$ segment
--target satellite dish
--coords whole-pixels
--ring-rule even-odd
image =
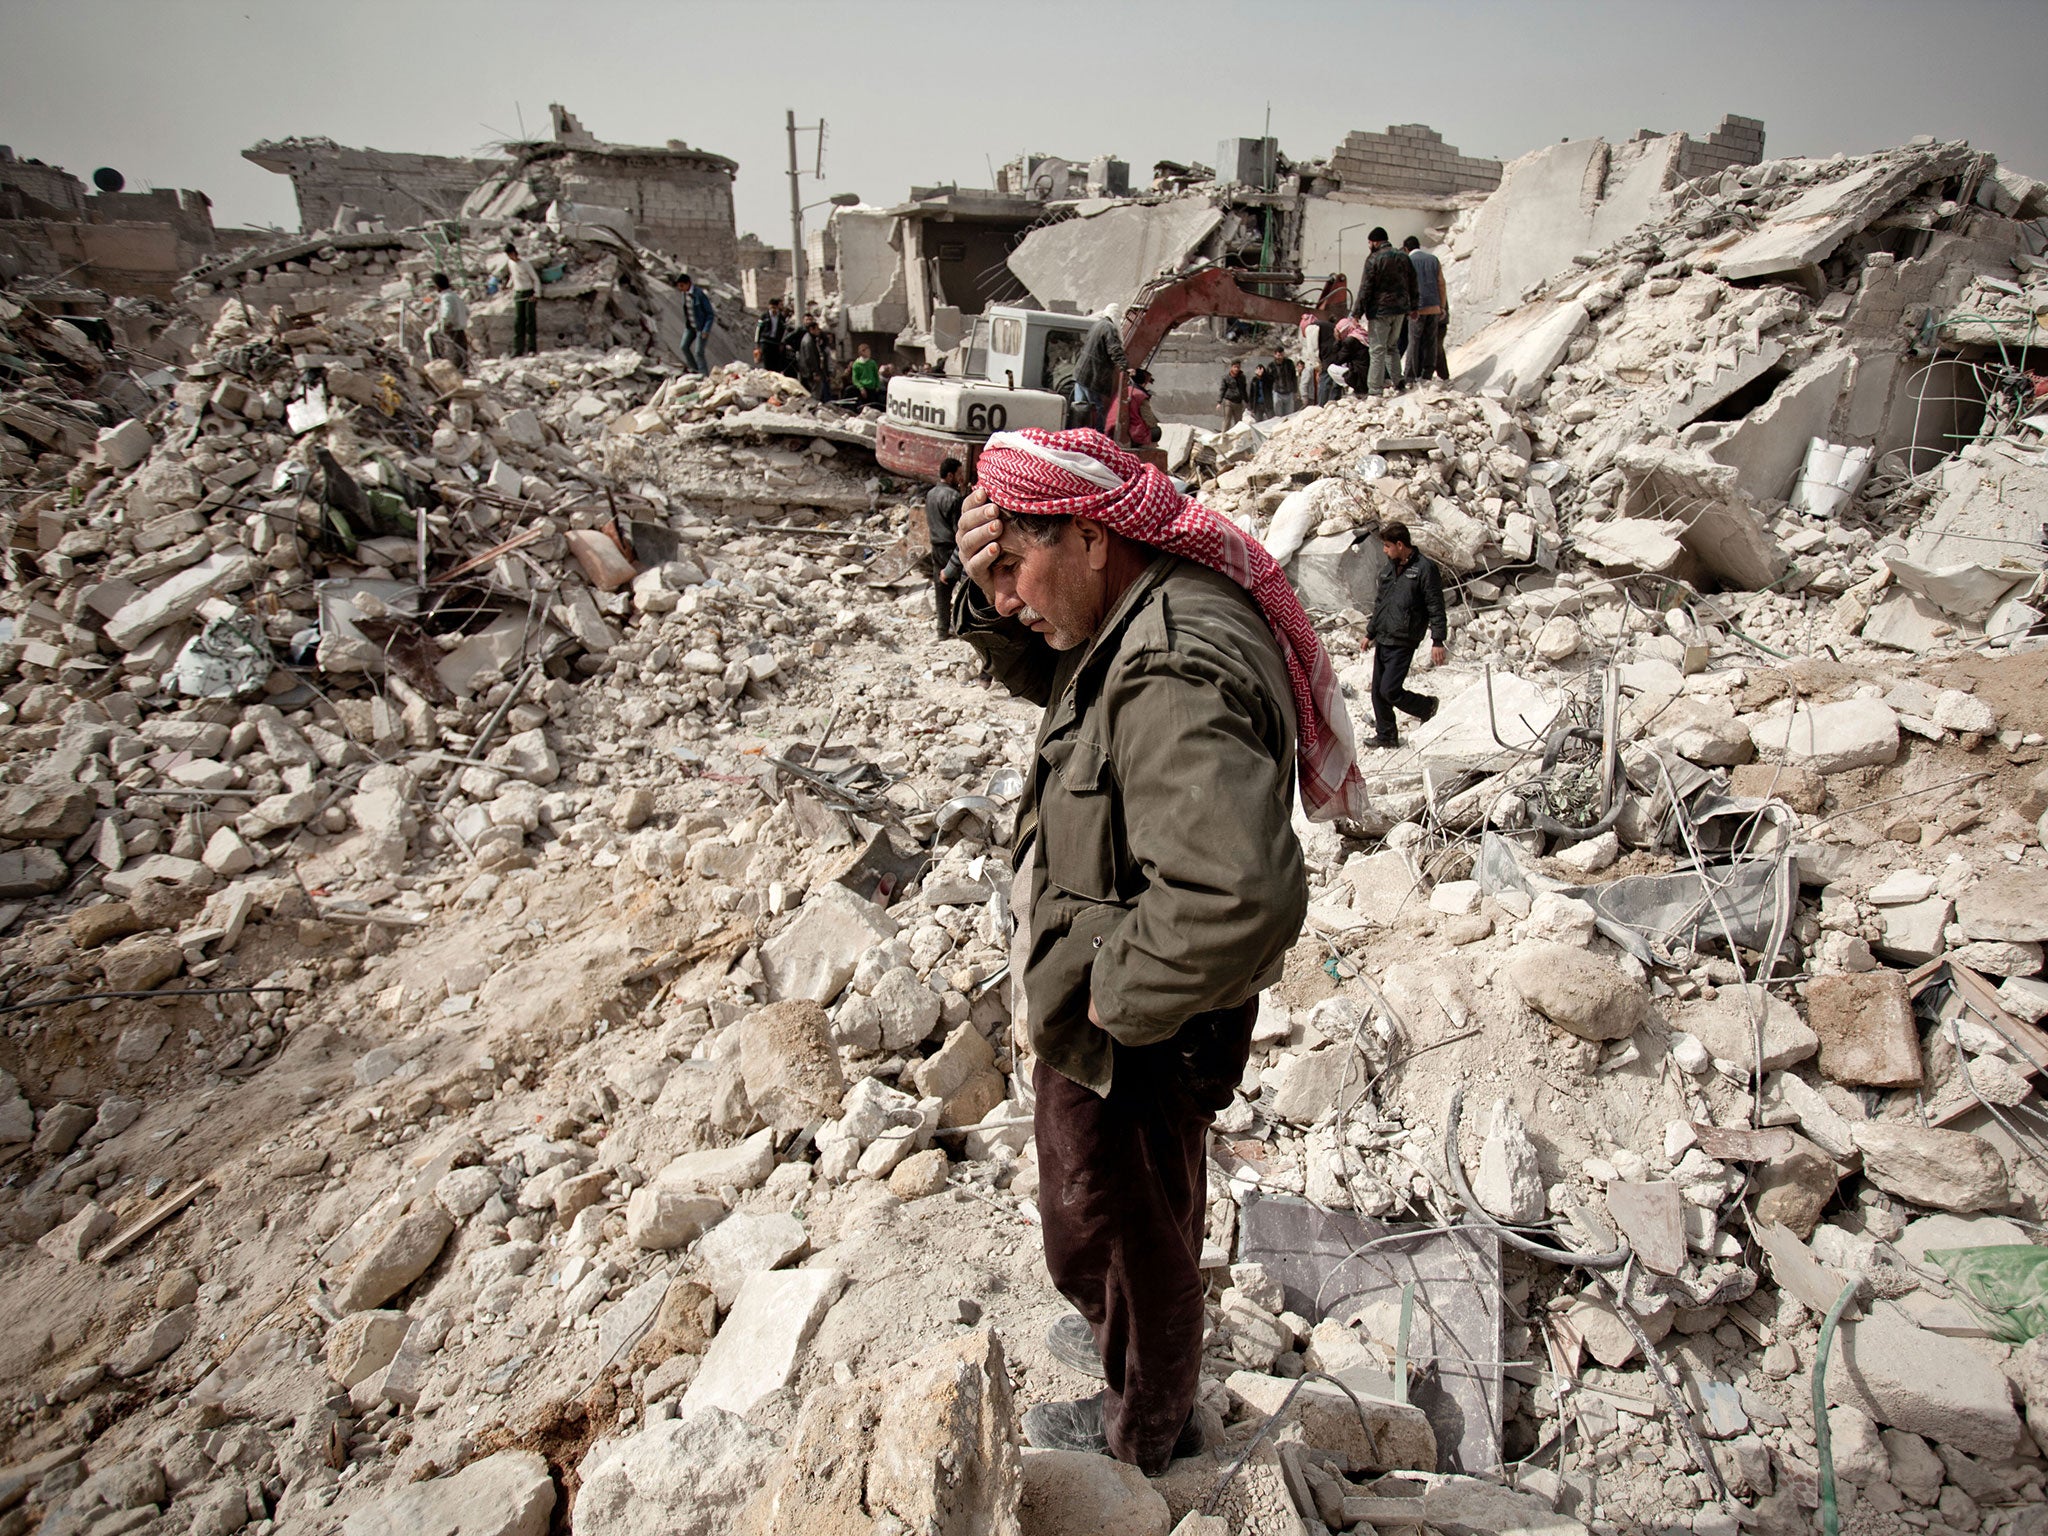
[[[119,193],[125,186],[125,178],[121,172],[111,167],[102,167],[95,170],[92,174],[93,183],[100,191],[108,193]]]

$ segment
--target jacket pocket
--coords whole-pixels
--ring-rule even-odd
[[[1099,744],[1082,736],[1070,736],[1044,744],[1040,753],[1049,768],[1040,802],[1039,826],[1047,881],[1062,890],[1095,901],[1114,901],[1117,897],[1116,823],[1113,785],[1107,770],[1106,756]]]

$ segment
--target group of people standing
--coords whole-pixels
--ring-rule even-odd
[[[1250,375],[1245,374],[1240,360],[1231,362],[1219,386],[1218,401],[1226,432],[1241,419],[1263,420],[1291,415],[1299,407],[1301,371],[1295,360],[1280,347],[1273,348],[1271,363],[1257,364]]]
[[[882,407],[886,388],[885,370],[874,358],[870,344],[860,343],[853,358],[842,371],[835,362],[836,342],[814,310],[798,322],[781,297],[772,298],[755,327],[753,359],[759,368],[792,376],[814,397],[848,402],[860,407]]]

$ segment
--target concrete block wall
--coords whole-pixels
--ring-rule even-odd
[[[1763,121],[1730,114],[1704,141],[1687,136],[1680,152],[1678,174],[1681,180],[1693,180],[1732,168],[1759,164],[1763,158],[1765,135]]]
[[[738,247],[729,173],[716,168],[659,162],[644,164],[610,157],[578,156],[574,165],[560,170],[559,181],[564,195],[572,200],[625,209],[633,217],[642,241],[691,265],[730,276],[739,270]]]
[[[1490,191],[1499,185],[1503,168],[1501,161],[1465,156],[1425,124],[1392,125],[1385,133],[1350,132],[1330,157],[1330,170],[1344,186],[1445,195],[1466,191]]]

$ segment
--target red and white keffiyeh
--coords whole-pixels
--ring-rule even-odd
[[[979,484],[999,507],[1040,516],[1082,516],[1098,521],[1120,535],[1210,567],[1245,588],[1259,606],[1284,655],[1297,710],[1299,787],[1307,813],[1315,820],[1360,816],[1368,801],[1358,770],[1353,730],[1330,660],[1289,581],[1266,550],[1231,522],[1180,493],[1166,474],[1089,428],[1057,432],[1027,429],[993,435],[978,460]]]

